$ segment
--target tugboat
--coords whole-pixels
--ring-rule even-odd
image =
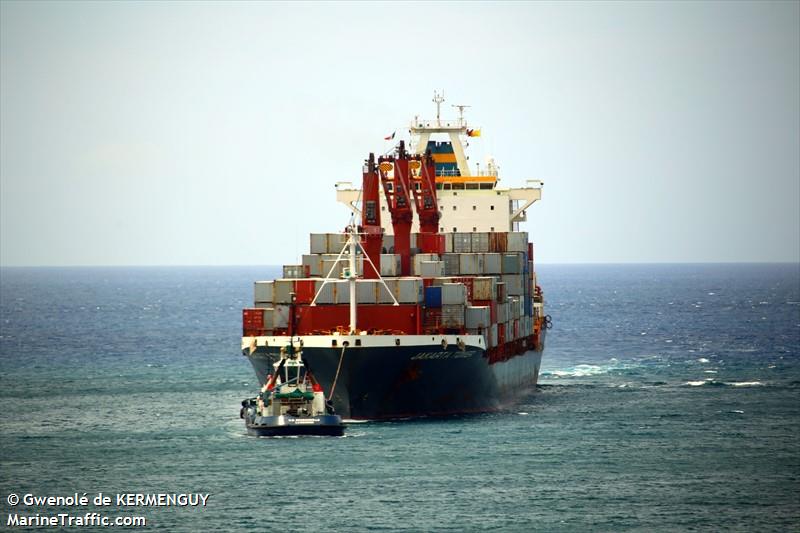
[[[295,351],[293,343],[281,348],[280,359],[273,365],[274,371],[265,383],[257,397],[243,400],[239,417],[244,418],[248,434],[254,436],[296,436],[300,435],[343,436],[345,427],[340,416],[334,413],[332,404],[326,400],[322,388],[306,365],[302,357],[302,349]]]

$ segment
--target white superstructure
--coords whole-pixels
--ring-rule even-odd
[[[493,159],[488,161],[485,169],[470,169],[464,150],[465,138],[480,136],[480,130],[469,129],[463,115],[464,105],[453,106],[459,109],[460,115],[458,119],[449,120],[440,118],[440,106],[444,99],[442,95],[435,94],[433,100],[437,107],[437,118],[430,120],[415,117],[409,127],[412,151],[422,153],[430,148],[437,166],[436,177],[437,199],[441,215],[439,232],[443,233],[474,232],[496,232],[519,231],[519,223],[527,220],[526,209],[541,198],[542,180],[527,180],[526,185],[520,188],[498,188],[498,169]],[[360,189],[353,186],[352,182],[337,182],[337,200],[345,205],[360,217]],[[382,226],[386,235],[392,235],[393,231],[385,196],[381,190],[380,199]],[[412,232],[419,232],[418,217],[414,217]]]

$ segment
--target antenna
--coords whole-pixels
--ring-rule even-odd
[[[452,107],[457,108],[459,111],[459,120],[463,122],[463,117],[464,109],[467,108],[472,107],[469,105],[452,105]]]
[[[444,92],[443,90],[441,94],[436,91],[434,91],[434,96],[432,102],[436,103],[437,111],[437,121],[441,120],[440,119],[440,106],[443,101],[444,103]]]

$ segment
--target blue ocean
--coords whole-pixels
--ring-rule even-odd
[[[351,424],[344,438],[255,438],[246,436],[239,414],[240,401],[258,391],[255,375],[240,351],[241,308],[251,305],[253,280],[278,276],[276,267],[172,268],[2,268],[0,276],[0,529],[22,529],[18,517],[99,514],[111,517],[143,516],[148,530],[179,531],[721,531],[787,531],[800,529],[800,264],[542,265],[537,268],[553,327],[548,333],[539,387],[507,412],[465,417]],[[25,495],[68,496],[76,494],[93,499],[98,494],[205,494],[207,504],[164,506],[26,503]]]

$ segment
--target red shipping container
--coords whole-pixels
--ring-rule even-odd
[[[417,236],[417,247],[424,253],[433,253],[440,254],[445,253],[445,239],[443,235],[437,234],[431,234],[419,233]]]
[[[418,334],[419,306],[414,304],[388,305],[373,304],[365,305],[358,305],[357,325],[360,330],[389,330],[412,334]],[[309,334],[316,331],[334,331],[338,328],[348,328],[350,319],[349,310],[349,305],[317,305],[297,307],[297,327],[296,334]]]
[[[264,309],[256,308],[250,309],[243,309],[243,336],[257,336],[262,334],[264,330]]]
[[[312,302],[316,292],[315,285],[316,280],[312,279],[299,279],[295,281],[295,302],[301,304],[309,304]]]
[[[507,240],[508,234],[505,232],[492,232],[489,236],[489,251],[492,253],[505,253],[507,250]]]

